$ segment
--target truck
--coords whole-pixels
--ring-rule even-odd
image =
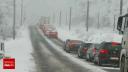
[[[117,29],[119,32],[120,35],[121,33],[123,37],[122,38],[122,42],[121,43],[122,49],[120,53],[120,64],[119,62],[120,66],[120,72],[128,72],[128,13],[124,15],[118,17],[117,28]]]

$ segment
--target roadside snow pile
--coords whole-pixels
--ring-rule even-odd
[[[1,69],[2,71],[3,72],[11,72],[9,71],[14,72],[33,72],[34,66],[34,61],[32,61],[33,59],[31,55],[32,51],[32,47],[29,37],[29,33],[27,29],[26,28],[24,29],[25,28],[21,29],[23,31],[20,31],[21,33],[20,32],[21,36],[20,37],[14,40],[10,40],[5,42],[5,49],[6,55],[8,55],[12,57],[13,58],[15,58],[16,62],[16,66],[15,70],[5,70]]]
[[[76,39],[81,40],[85,42],[98,43],[100,43],[104,41],[111,42],[111,41],[118,42],[120,43],[122,39],[122,35],[120,35],[114,31],[110,28],[102,28],[98,29],[94,28],[89,28],[89,29],[88,33],[84,27],[80,27],[76,26],[77,27],[73,27],[75,28],[70,31],[68,29],[57,27],[59,34],[59,38],[64,41],[67,39]]]
[[[58,29],[59,36],[60,40],[61,38],[63,42],[64,41],[67,39],[78,39],[79,41],[79,38],[74,34],[72,33],[74,32],[70,32],[66,29],[67,30],[62,29]]]

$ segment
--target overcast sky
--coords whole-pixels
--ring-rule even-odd
[[[77,1],[78,0],[24,0],[24,4],[25,2],[24,6],[25,10],[25,14],[29,22],[31,20],[32,23],[36,23],[40,17],[41,16],[52,16],[53,13],[57,14],[55,15],[59,14],[60,11],[64,12],[63,13],[69,9],[69,7],[73,6],[72,7],[77,6],[75,5]]]

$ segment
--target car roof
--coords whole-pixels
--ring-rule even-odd
[[[77,40],[71,40],[69,41],[77,42],[81,42],[83,41]]]
[[[84,43],[81,45],[89,47],[90,46],[94,43]]]
[[[128,17],[128,13],[122,16],[120,17]]]

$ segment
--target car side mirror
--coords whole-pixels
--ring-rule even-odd
[[[118,19],[117,26],[117,30],[120,32],[118,33],[123,33],[121,30],[122,27],[123,17],[119,17]]]
[[[1,51],[5,51],[4,48],[4,43],[1,43]]]

